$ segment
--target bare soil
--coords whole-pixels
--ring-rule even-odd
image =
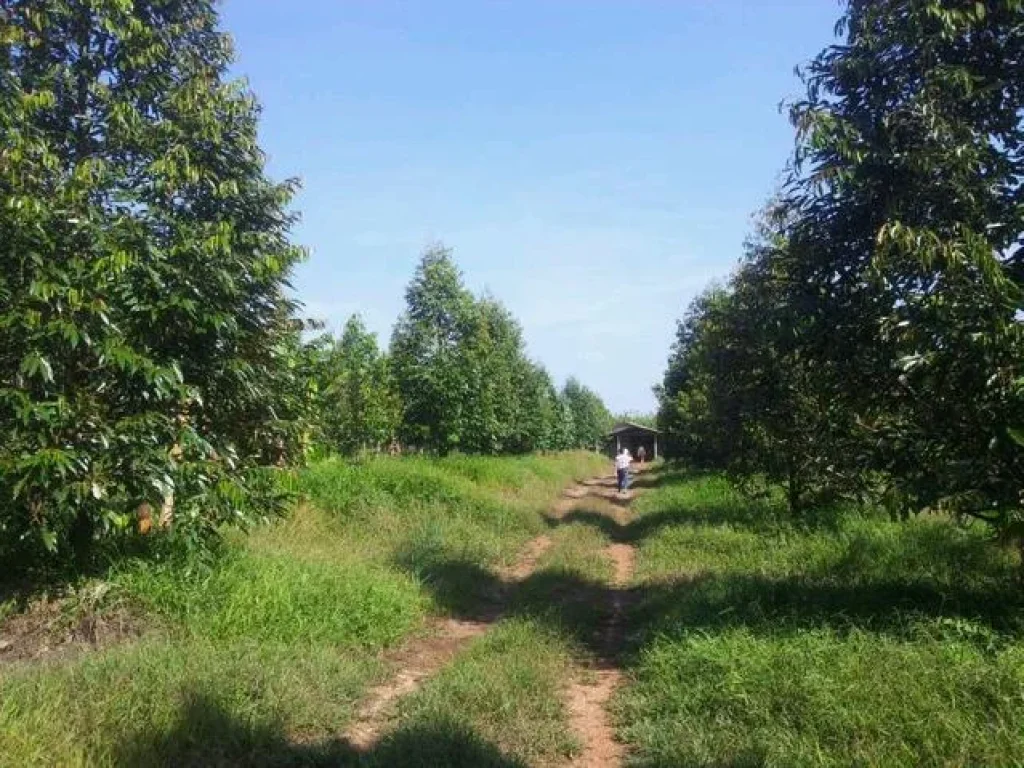
[[[615,729],[606,707],[621,683],[623,675],[618,663],[625,641],[624,617],[628,599],[627,587],[633,571],[635,551],[631,544],[615,543],[607,547],[606,554],[615,567],[610,599],[611,603],[608,620],[602,628],[601,651],[597,669],[586,680],[573,682],[568,691],[567,700],[573,730],[584,745],[581,752],[572,758],[570,765],[588,768],[604,768],[621,765],[626,753],[624,745],[615,739]]]
[[[613,565],[612,583],[600,596],[586,595],[586,599],[607,600],[607,618],[599,628],[595,645],[596,663],[568,687],[567,702],[572,728],[583,746],[571,760],[569,765],[605,768],[622,764],[626,754],[625,746],[615,739],[615,729],[606,708],[623,678],[619,661],[625,642],[625,616],[631,596],[629,584],[634,568],[635,548],[628,543],[608,544],[605,554]],[[386,657],[388,665],[397,671],[392,676],[369,692],[354,721],[344,733],[345,742],[359,753],[371,751],[392,724],[398,700],[413,692],[454,658],[472,640],[482,635],[503,615],[504,607],[499,605],[493,613],[479,620],[447,619],[436,621],[426,635],[415,639]],[[548,514],[549,522],[565,517],[586,497],[604,500],[596,507],[619,526],[626,526],[629,518],[628,505],[634,497],[634,492],[624,495],[616,492],[614,478],[600,477],[570,488]],[[512,566],[499,572],[500,579],[508,588],[523,582],[534,572],[540,559],[552,544],[551,536],[541,535],[530,541]],[[569,600],[571,595],[552,596],[553,600]],[[503,590],[506,596],[513,590]]]
[[[427,635],[419,637],[387,656],[387,664],[397,670],[394,676],[369,691],[355,719],[343,734],[344,740],[355,750],[361,752],[368,751],[376,744],[392,717],[393,705],[401,698],[415,691],[427,679],[452,660],[469,641],[485,633],[491,622],[473,621],[448,618],[434,622]]]
[[[92,594],[47,596],[37,598],[20,611],[0,620],[0,663],[38,661],[67,657],[83,652],[96,650],[134,639],[142,634],[145,624],[142,617],[125,605],[104,605],[97,600],[95,586]]]
[[[545,534],[535,538],[528,543],[514,565],[510,568],[502,570],[500,574],[503,580],[507,582],[516,582],[524,580],[535,570],[539,560],[552,544],[551,538]]]

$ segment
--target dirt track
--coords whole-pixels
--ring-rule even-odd
[[[502,593],[493,608],[481,617],[472,619],[447,618],[434,621],[426,632],[386,655],[385,662],[392,670],[391,677],[368,692],[354,720],[343,734],[345,741],[358,752],[367,752],[373,749],[394,722],[398,700],[412,693],[449,663],[473,640],[481,636],[504,615],[515,586],[527,580],[534,572],[540,559],[552,544],[551,536],[543,534],[528,542],[513,565],[498,572]],[[572,682],[565,695],[572,728],[582,749],[567,762],[572,766],[615,766],[621,764],[625,754],[624,746],[616,740],[607,705],[623,678],[618,662],[625,639],[624,623],[629,581],[632,575],[635,552],[632,544],[617,542],[608,545],[603,552],[613,565],[612,583],[598,595],[587,598],[607,602],[600,607],[607,617],[598,628],[595,640],[596,669],[591,662],[581,665],[580,681]],[[588,506],[624,527],[634,492],[622,496],[616,492],[614,478],[599,477],[569,488],[546,517],[553,526],[582,504],[598,501]]]

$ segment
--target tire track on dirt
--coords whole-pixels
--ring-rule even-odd
[[[528,542],[512,566],[498,570],[497,575],[506,588],[499,604],[485,616],[477,619],[442,618],[429,623],[427,632],[385,655],[384,661],[394,672],[390,678],[371,688],[365,696],[353,721],[342,734],[343,739],[357,752],[367,752],[375,746],[391,723],[397,702],[418,689],[422,684],[454,659],[470,642],[486,633],[507,611],[507,595],[513,586],[526,580],[534,571],[540,559],[552,544],[551,536],[542,534]],[[587,486],[580,484],[563,491],[563,497],[548,514],[549,519],[561,518],[581,499],[590,494]]]
[[[621,765],[626,755],[626,746],[615,738],[615,728],[607,708],[615,692],[622,683],[624,674],[619,663],[626,641],[625,619],[630,599],[629,585],[634,569],[636,551],[633,545],[621,542],[608,544],[604,553],[613,565],[613,574],[608,593],[608,617],[601,627],[597,647],[597,664],[584,681],[576,680],[568,687],[567,700],[572,730],[583,742],[582,751],[571,759],[569,765],[580,768],[605,768]],[[626,524],[626,511],[618,505],[609,516],[622,529]],[[606,493],[601,495],[611,501],[615,496]]]

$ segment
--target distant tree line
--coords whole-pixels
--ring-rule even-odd
[[[883,503],[897,515],[929,509],[982,518],[1004,528],[1024,516],[1024,128],[1024,2],[1009,0],[982,3],[947,0],[850,0],[839,25],[845,41],[822,52],[803,73],[808,95],[790,107],[798,144],[785,184],[766,210],[738,268],[726,284],[710,288],[693,302],[680,323],[660,393],[659,419],[672,454],[698,466],[724,469],[752,489],[783,483],[794,514],[829,499],[852,498]]]
[[[527,356],[520,326],[506,308],[491,296],[476,298],[465,287],[449,250],[439,246],[426,250],[406,291],[406,309],[396,325],[389,350],[383,352],[358,317],[350,318],[338,340],[326,334],[308,343],[315,395],[309,420],[313,426],[312,443],[328,450],[351,454],[361,450],[416,449],[444,454],[454,451],[493,454],[599,447],[612,419],[598,395],[571,377],[560,391],[544,368]]]

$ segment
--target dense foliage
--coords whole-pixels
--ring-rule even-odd
[[[389,358],[379,350],[376,337],[367,330],[357,315],[347,322],[339,339],[330,341],[324,357],[322,408],[316,421],[327,444],[344,453],[370,449],[379,450],[387,446],[394,440],[401,415],[399,402],[394,385]]]
[[[71,0],[48,3],[2,0],[0,4],[0,557],[26,563],[92,560],[98,541],[165,528],[199,542],[225,522],[242,523],[283,509],[284,498],[269,471],[315,451],[350,453],[401,449],[496,454],[597,446],[607,426],[607,411],[596,395],[572,380],[559,393],[545,370],[527,357],[520,325],[497,300],[468,293],[447,250],[428,250],[407,291],[407,306],[386,353],[356,317],[338,338],[306,335],[316,325],[299,321],[286,281],[303,252],[289,241],[294,182],[270,182],[257,140],[258,106],[245,86],[226,77],[233,57],[212,0]]]
[[[461,275],[447,248],[434,247],[426,250],[406,291],[406,309],[396,325],[388,354],[379,353],[375,340],[355,318],[349,322],[339,342],[324,336],[308,345],[316,382],[315,411],[321,413],[319,435],[327,449],[350,453],[363,449],[410,448],[445,454],[454,451],[484,454],[523,453],[532,451],[598,447],[609,426],[608,412],[598,396],[571,378],[559,393],[547,372],[527,356],[521,329],[509,311],[492,297],[475,298],[464,286]]]
[[[983,3],[928,0],[851,0],[840,25],[847,39],[816,57],[805,73],[807,97],[791,107],[799,139],[789,179],[728,285],[699,297],[681,323],[662,389],[660,418],[673,452],[705,466],[724,467],[742,479],[785,481],[794,512],[813,500],[839,494],[880,499],[901,513],[930,507],[980,517],[1004,526],[1021,516],[1021,490],[1024,486],[1024,250],[1024,3],[1018,0]]]
[[[585,448],[595,450],[599,449],[612,424],[612,416],[599,396],[573,377],[566,382],[561,395],[564,399],[572,420],[570,447]]]
[[[187,530],[266,511],[274,501],[257,468],[284,460],[293,448],[300,405],[285,359],[297,333],[284,290],[290,270],[302,253],[288,242],[293,184],[268,181],[257,139],[257,106],[243,85],[225,79],[232,57],[229,41],[218,30],[213,0],[75,0],[4,0],[0,10],[0,555],[77,552],[84,558],[101,535],[162,518]]]

